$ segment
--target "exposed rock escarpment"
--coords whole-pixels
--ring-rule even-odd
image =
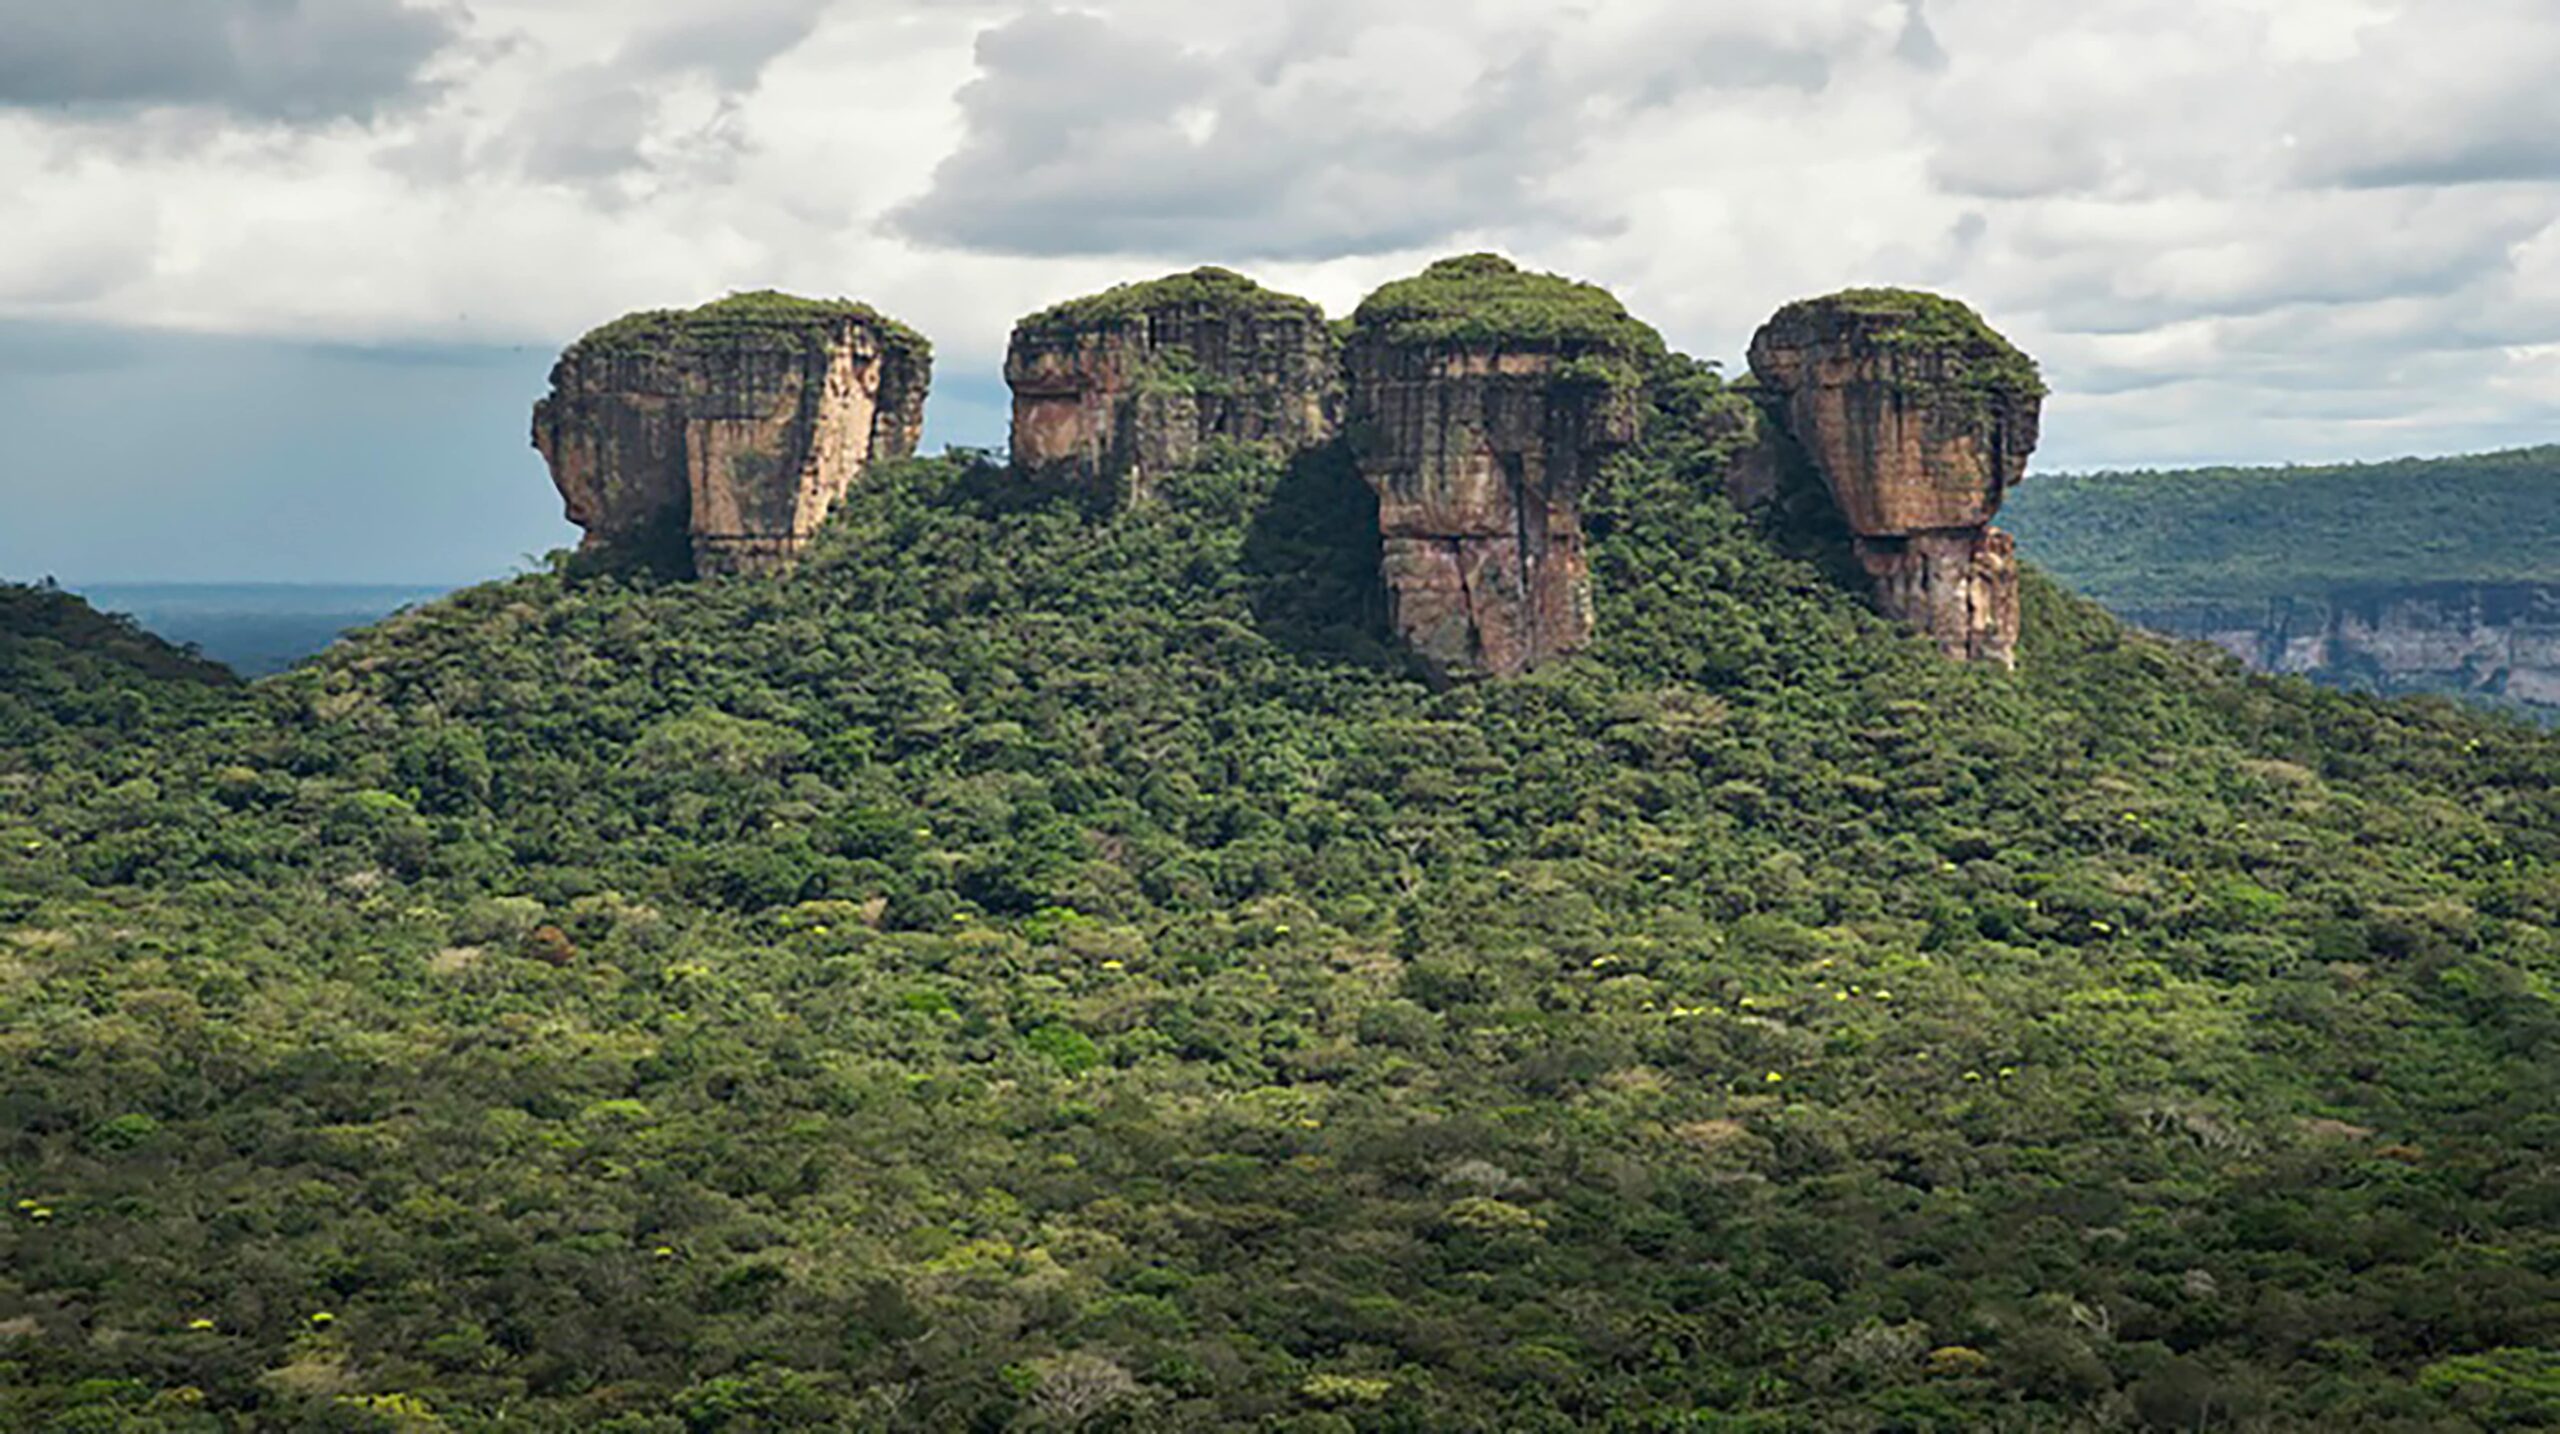
[[[1007,356],[1014,465],[1029,476],[1137,499],[1223,442],[1297,452],[1341,439],[1378,504],[1379,562],[1392,628],[1439,681],[1519,674],[1588,645],[1595,623],[1581,512],[1586,493],[1657,408],[1667,435],[1695,434],[1734,501],[1799,517],[1836,507],[1876,605],[1959,658],[2014,666],[2020,627],[2014,542],[1989,524],[2035,448],[2043,387],[2034,365],[1960,303],[1901,290],[1858,290],[1787,306],[1753,339],[1751,400],[1666,347],[1606,291],[1481,254],[1443,261],[1371,295],[1345,328],[1328,324],[1318,307],[1215,267],[1119,287],[1035,314],[1016,326]],[[589,549],[660,559],[704,575],[785,568],[871,462],[912,454],[920,434],[931,356],[925,340],[863,305],[754,293],[691,310],[639,313],[593,332],[562,355],[532,434]]]
[[[1012,457],[1019,470],[1041,479],[1095,485],[1128,498],[1142,498],[1156,476],[1191,465],[1214,440],[1272,444],[1292,450],[1327,441],[1338,425],[1341,395],[1338,343],[1317,304],[1270,290],[1225,269],[1205,268],[1072,301],[1022,320],[1012,335],[1004,374],[1013,394]]]
[[[1754,375],[1774,399],[1777,416],[1819,472],[1851,534],[1880,610],[1922,633],[1952,657],[2014,667],[2019,634],[2018,581],[2013,541],[1989,525],[2009,488],[2021,480],[2038,436],[2043,384],[2034,364],[1960,302],[1903,290],[1854,290],[1785,307],[1754,337],[1749,354]]]
[[[872,461],[912,455],[919,441],[930,374],[930,347],[921,337],[863,305],[760,293],[738,295],[695,310],[637,313],[595,331],[568,350],[552,372],[552,392],[534,409],[533,442],[549,465],[570,520],[586,530],[585,548],[643,553],[680,537],[698,574],[771,572],[788,566],[834,504]]]
[[[1499,256],[1477,255],[1435,263],[1423,275],[1383,287],[1360,306],[1349,345],[1350,425],[1362,475],[1378,497],[1384,575],[1393,627],[1441,679],[1518,674],[1589,643],[1593,619],[1581,517],[1582,497],[1610,455],[1637,440],[1643,366],[1663,352],[1660,338],[1599,288],[1523,271]]]
[[[2385,693],[2429,692],[2502,701],[2547,718],[2560,712],[2560,587],[2527,583],[2367,584],[2259,600],[2156,600],[2112,604],[2122,616],[2149,629],[2219,645],[2256,671],[2306,676],[2330,684]]]

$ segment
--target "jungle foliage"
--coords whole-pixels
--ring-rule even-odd
[[[1342,457],[1228,455],[1111,515],[960,459],[883,465],[845,500],[800,570],[782,579],[672,583],[561,570],[488,585],[399,616],[281,678],[230,690],[56,642],[0,703],[0,1427],[34,1430],[1623,1430],[2506,1429],[2560,1421],[2560,745],[2497,719],[2250,678],[2031,578],[2022,673],[1952,666],[1866,612],[1826,572],[1818,533],[1759,533],[1720,497],[1716,379],[1689,365],[1589,513],[1602,640],[1592,654],[1520,681],[1434,692],[1379,637],[1374,512]]]
[[[1460,345],[1515,345],[1591,349],[1638,365],[1661,358],[1666,350],[1658,331],[1630,315],[1616,297],[1598,286],[1554,275],[1528,272],[1500,254],[1482,253],[1435,261],[1420,274],[1384,285],[1366,298],[1352,316],[1353,330],[1397,346]]]
[[[1925,291],[1886,287],[1848,289],[1823,298],[1801,301],[1783,308],[1772,323],[1783,326],[1803,311],[1818,311],[1829,322],[1848,321],[1885,350],[1928,357],[1939,367],[1941,382],[1982,396],[2041,397],[2049,392],[2036,362],[1990,326],[1977,310],[1958,300]]]
[[[1158,279],[1119,285],[1101,292],[1062,302],[1020,321],[1019,332],[1038,335],[1073,334],[1100,327],[1143,320],[1151,314],[1190,309],[1202,309],[1271,322],[1297,321],[1316,326],[1324,322],[1323,310],[1310,300],[1272,290],[1241,274],[1213,265]]]
[[[931,344],[921,333],[856,300],[814,299],[766,290],[736,293],[693,309],[648,310],[626,315],[588,333],[567,352],[570,360],[588,357],[666,357],[688,350],[781,346],[796,349],[812,341],[813,330],[850,320],[869,327],[885,346],[917,358],[930,358]]]

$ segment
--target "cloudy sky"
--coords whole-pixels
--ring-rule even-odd
[[[2335,459],[2515,446],[2560,436],[2560,6],[2541,0],[1262,0],[21,0],[0,0],[0,575],[106,579],[466,580],[572,539],[524,430],[556,348],[611,315],[765,285],[869,299],[937,339],[933,441],[1001,442],[1000,350],[1014,315],[1108,283],[1214,260],[1345,310],[1371,286],[1450,252],[1486,248],[1610,285],[1687,351],[1731,360],[1778,303],[1855,283],[1908,283],[1964,296],[2044,361],[2054,385],[2043,468]]]

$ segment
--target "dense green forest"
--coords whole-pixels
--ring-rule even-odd
[[[2001,519],[2038,561],[2080,590],[2113,604],[2307,597],[2338,589],[2430,583],[2560,583],[2560,447],[2541,447],[2470,456],[2334,466],[2039,475],[2013,493]]]
[[[1729,1430],[2496,1430],[2560,1425],[2560,743],[2499,719],[2246,677],[2218,657],[2143,637],[2031,574],[2022,673],[1948,665],[1850,598],[1818,531],[1758,532],[1718,494],[1732,398],[1693,370],[1654,376],[1651,438],[1619,462],[1589,515],[1601,639],[1593,653],[1523,680],[1435,692],[1380,640],[1373,511],[1341,456],[1224,455],[1134,512],[1104,513],[959,457],[875,469],[790,577],[675,584],[571,562],[400,615],[286,675],[239,689],[105,642],[0,641],[0,1428],[15,1430]]]

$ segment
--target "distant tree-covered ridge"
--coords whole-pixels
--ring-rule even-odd
[[[2347,465],[2038,475],[2013,495],[2003,517],[2038,563],[2107,603],[2203,601],[2313,595],[2337,588],[2428,583],[2560,583],[2560,445],[2468,456]]]
[[[223,665],[246,679],[280,672],[324,648],[343,632],[370,624],[405,606],[442,596],[459,584],[425,585],[245,583],[83,583],[78,594],[101,611],[127,615],[146,630]]]
[[[225,709],[237,695],[238,679],[225,667],[150,634],[125,617],[100,612],[80,598],[50,584],[0,583],[0,749],[17,752],[22,763],[43,752],[58,752],[65,760],[168,722],[194,720]],[[11,768],[0,759],[0,774]]]
[[[174,681],[220,686],[235,680],[226,669],[144,631],[128,618],[99,612],[83,600],[49,583],[29,585],[0,582],[0,659],[10,663],[10,672],[32,677],[42,669],[93,672],[122,668],[150,681]]]
[[[1121,507],[962,458],[881,462],[851,487],[790,573],[685,583],[559,564],[397,615],[292,672],[242,688],[116,658],[116,636],[11,644],[0,740],[0,1430],[1086,1431],[2510,1430],[2560,1421],[2560,743],[2438,701],[2386,702],[2246,676],[2198,649],[2143,637],[2030,571],[2021,671],[1949,663],[1852,596],[1836,518],[1747,519],[1723,494],[1751,410],[1702,365],[1652,361],[1642,431],[1587,495],[1594,643],[1526,678],[1434,690],[1384,634],[1374,501],[1344,449],[1221,448]]]

